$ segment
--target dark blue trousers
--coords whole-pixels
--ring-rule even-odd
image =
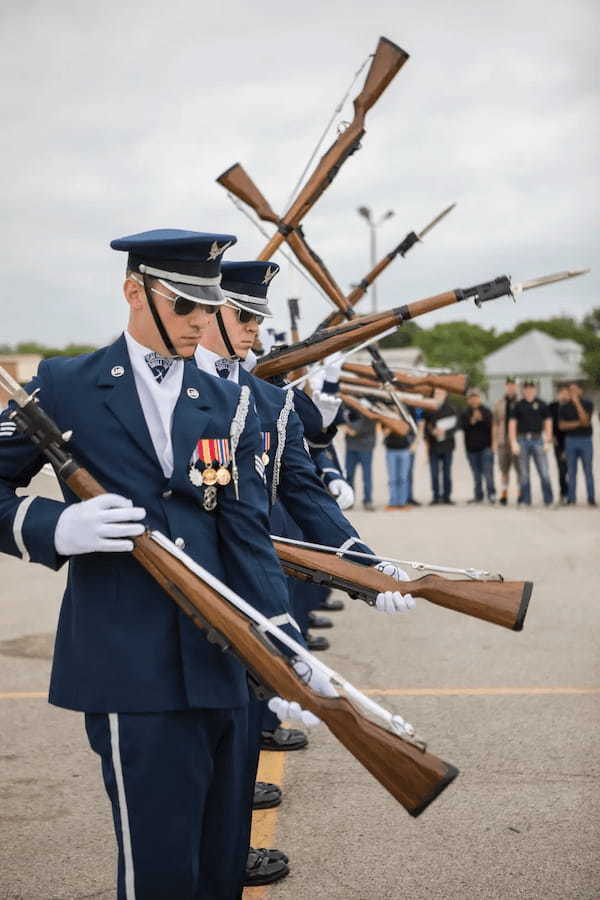
[[[92,749],[100,755],[105,786],[111,802],[118,850],[117,900],[240,900],[247,859],[254,779],[256,768],[256,742],[250,735],[247,707],[236,709],[198,709],[161,713],[85,714],[87,733]]]

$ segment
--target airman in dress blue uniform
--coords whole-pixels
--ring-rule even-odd
[[[272,315],[267,302],[268,287],[279,268],[274,262],[223,262],[221,284],[226,301],[204,331],[195,355],[199,367],[219,380],[231,380],[250,389],[260,422],[266,494],[272,506],[271,525],[280,520],[277,505],[284,507],[307,541],[370,553],[370,549],[362,541],[318,476],[306,444],[303,424],[295,406],[295,392],[277,387],[253,375],[240,363],[248,357],[264,317]],[[298,392],[298,411],[303,412],[312,434],[320,434],[323,429],[323,420],[305,393]],[[380,595],[377,602],[378,608],[393,612],[411,608],[415,604],[410,596],[394,592],[388,596]],[[263,747],[266,733],[273,729],[271,742],[265,746],[269,749],[294,749],[283,729],[274,729],[274,722],[266,726],[262,718]],[[278,733],[283,733],[285,739],[278,745]],[[296,619],[300,610],[293,608]],[[258,717],[257,735],[261,727]]]
[[[14,493],[27,485],[45,462],[37,447],[7,428],[0,441],[0,551],[57,569],[68,561],[68,580],[59,619],[50,689],[50,703],[84,712],[90,745],[100,755],[106,788],[112,804],[118,848],[118,899],[128,900],[233,900],[242,896],[254,779],[249,762],[256,750],[249,740],[247,675],[240,662],[212,646],[127,551],[145,526],[162,531],[187,553],[300,641],[288,607],[286,582],[269,538],[268,504],[259,452],[261,426],[246,386],[207,376],[193,361],[193,353],[204,328],[223,299],[219,286],[221,257],[236,237],[166,229],[113,240],[112,247],[130,253],[124,291],[130,310],[128,329],[113,345],[82,357],[45,360],[28,390],[38,389],[40,402],[63,431],[72,430],[73,455],[112,493],[82,503],[63,485],[64,502]]]

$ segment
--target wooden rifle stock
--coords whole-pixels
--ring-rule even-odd
[[[465,395],[468,385],[468,375],[460,373],[451,373],[446,375],[432,374],[412,374],[398,370],[393,370],[394,382],[403,389],[407,386],[416,390],[421,390],[422,386],[426,386],[432,389],[441,388],[451,393]],[[345,363],[343,369],[364,379],[377,380],[377,376],[373,368],[369,365],[363,365],[355,363]]]
[[[366,418],[378,423],[392,432],[400,436],[405,436],[410,430],[410,425],[403,419],[389,416],[377,409],[370,408],[369,406],[352,396],[342,391],[340,396],[345,405],[353,409]]]
[[[275,348],[267,355],[261,358],[253,371],[255,375],[264,379],[289,372],[294,369],[301,368],[336,352],[349,348],[378,335],[392,327],[399,326],[402,322],[402,316],[399,309],[392,309],[371,317],[369,321],[358,318],[335,329],[330,329],[322,334],[317,334],[295,345],[289,347]]]
[[[451,610],[516,631],[522,630],[533,586],[531,582],[485,581],[466,579],[449,579],[430,574],[408,582],[400,582],[370,566],[361,565],[341,558],[333,554],[275,541],[274,546],[283,568],[294,577],[343,589],[352,597],[358,597],[373,606],[377,593],[399,590]]]
[[[321,158],[316,168],[285,215],[280,219],[278,232],[274,235],[259,255],[258,259],[268,260],[286,238],[290,228],[296,228],[331,182],[347,158],[359,148],[361,139],[365,132],[364,123],[366,114],[379,98],[385,89],[408,59],[408,54],[388,39],[381,37],[371,63],[362,91],[354,100],[354,114],[353,121],[337,138]]]
[[[425,384],[414,387],[407,385],[398,385],[394,384],[394,387],[398,387],[402,392],[421,395],[422,397],[431,398],[433,395],[434,389]],[[354,376],[351,378],[341,375],[340,382],[348,384],[355,384],[363,386],[376,388],[380,383],[372,377],[358,377]],[[343,364],[342,371],[346,370],[346,364]]]
[[[389,392],[378,387],[377,383],[367,379],[351,378],[341,375],[339,384],[343,385],[342,389],[345,393],[355,397],[365,397],[390,406],[394,402],[390,399]],[[435,401],[427,398],[422,395],[415,395],[402,391],[393,391],[398,400],[410,407],[434,411],[439,410],[439,404]]]

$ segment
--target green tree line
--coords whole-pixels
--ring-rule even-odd
[[[429,328],[422,328],[414,322],[408,322],[395,333],[382,341],[381,348],[414,346],[422,350],[427,365],[452,368],[468,373],[471,383],[485,387],[485,376],[483,366],[484,357],[533,329],[544,332],[556,339],[569,339],[581,343],[583,351],[582,369],[591,385],[600,386],[600,307],[593,310],[580,321],[568,316],[561,316],[543,320],[532,319],[522,322],[510,331],[498,332],[493,328],[487,328],[465,321],[441,323]]]

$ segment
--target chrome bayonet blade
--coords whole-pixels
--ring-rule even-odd
[[[455,208],[456,204],[457,203],[453,203],[445,209],[428,224],[417,235],[418,239],[420,240],[443,219]]]
[[[534,288],[570,279],[591,272],[590,268],[576,270],[569,270],[541,277],[524,282],[512,285],[512,293],[519,293]]]
[[[0,365],[0,385],[9,396],[12,399],[20,406],[23,407],[30,402],[31,397],[5,369]]]

